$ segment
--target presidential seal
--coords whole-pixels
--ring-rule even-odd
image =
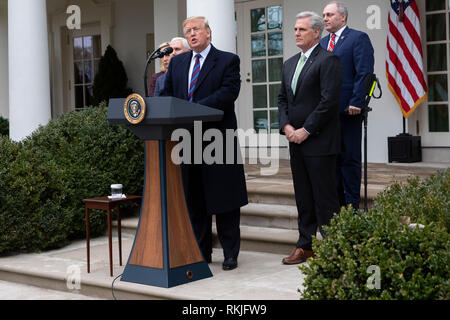
[[[144,99],[140,95],[135,93],[130,95],[125,99],[124,106],[124,114],[126,118],[131,124],[135,124],[139,123],[144,119],[146,110],[146,105]]]

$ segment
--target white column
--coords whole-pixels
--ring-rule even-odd
[[[47,25],[46,0],[9,0],[8,5],[8,35],[9,69],[9,104],[10,138],[16,141],[20,141],[30,134],[41,125],[47,124],[51,117],[48,40]]]
[[[187,17],[196,16],[205,16],[208,20],[212,33],[212,43],[217,49],[236,53],[236,34],[234,0],[187,0]]]
[[[9,107],[8,90],[9,86],[8,81],[8,27],[7,4],[7,0],[0,0],[0,65],[0,116],[4,118],[9,118]]]

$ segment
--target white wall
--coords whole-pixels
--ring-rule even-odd
[[[123,63],[127,73],[128,79],[128,86],[132,88],[134,92],[144,94],[144,81],[143,81],[146,58],[146,33],[154,33],[153,22],[153,1],[149,0],[130,0],[126,1],[116,1],[114,7],[114,25],[112,33],[113,37],[113,46],[117,53],[119,58]]]
[[[370,38],[375,51],[375,73],[379,79],[383,93],[383,97],[379,100],[371,99],[370,106],[374,110],[368,114],[368,162],[373,162],[384,163],[388,162],[388,154],[387,137],[399,134],[402,130],[402,114],[396,101],[387,86],[386,72],[385,67],[385,57],[387,33],[388,32],[387,19],[389,7],[389,1],[383,1],[363,0],[357,1],[343,0],[349,11],[348,27],[366,32]],[[319,0],[312,1],[284,0],[284,50],[286,59],[298,52],[299,49],[295,46],[293,28],[295,21],[295,15],[302,11],[314,11],[321,15],[324,7],[329,1]],[[370,30],[367,26],[367,20],[370,16],[365,12],[369,6],[376,4],[381,10],[381,29]],[[328,35],[325,30],[323,36]]]
[[[9,117],[9,89],[8,66],[8,19],[7,0],[0,0],[0,116],[7,118]]]

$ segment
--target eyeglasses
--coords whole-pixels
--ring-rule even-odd
[[[191,28],[185,29],[185,35],[191,34],[192,31],[194,31],[194,33],[198,33],[201,29],[200,27],[195,27]]]

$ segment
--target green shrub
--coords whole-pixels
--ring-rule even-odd
[[[448,187],[442,191],[442,185],[448,185],[448,170],[422,182],[412,178],[406,186],[395,184],[375,200],[374,208],[365,213],[361,211],[354,214],[352,209],[344,209],[332,219],[330,226],[323,227],[328,235],[321,241],[314,239],[313,248],[316,254],[316,258],[308,260],[308,264],[299,267],[306,276],[302,293],[302,299],[450,299],[450,235],[443,222],[448,219],[450,212],[448,204]],[[422,190],[423,202],[420,206],[405,199],[413,196],[405,190],[414,190]],[[401,220],[407,211],[411,218],[412,223],[421,222],[425,228],[412,228]],[[370,287],[374,274],[373,267],[379,268],[380,276],[379,289]],[[445,195],[428,195],[428,192],[441,192]],[[424,208],[432,214],[425,217]],[[447,196],[447,202],[440,202]],[[435,203],[429,199],[440,200]],[[399,204],[407,206],[400,209]]]
[[[81,199],[110,194],[110,183],[120,183],[124,184],[124,192],[131,194],[142,194],[144,165],[143,142],[134,136],[126,127],[109,125],[106,119],[107,107],[103,104],[98,108],[92,108],[84,111],[65,114],[58,119],[50,121],[45,127],[41,127],[21,143],[14,142],[4,137],[0,141],[0,216],[0,254],[15,251],[36,251],[60,247],[66,244],[69,240],[85,236],[84,205]],[[94,237],[104,232],[106,215],[98,212],[91,215],[90,220],[91,233]]]
[[[4,118],[0,116],[0,136],[3,135],[9,136],[9,120]]]
[[[396,182],[391,185],[385,190],[377,195],[374,205],[375,208],[381,208],[390,209],[396,212],[401,216],[406,216],[410,217],[412,222],[424,224],[435,222],[445,227],[448,232],[450,232],[450,169],[439,171],[434,175],[429,178],[422,181],[417,177],[411,178],[404,184]]]
[[[94,79],[93,90],[93,103],[96,105],[104,101],[109,101],[110,98],[116,98],[127,97],[133,90],[127,87],[128,79],[123,63],[119,59],[115,50],[109,45],[108,45],[103,56],[101,58],[99,64],[99,69]]]

